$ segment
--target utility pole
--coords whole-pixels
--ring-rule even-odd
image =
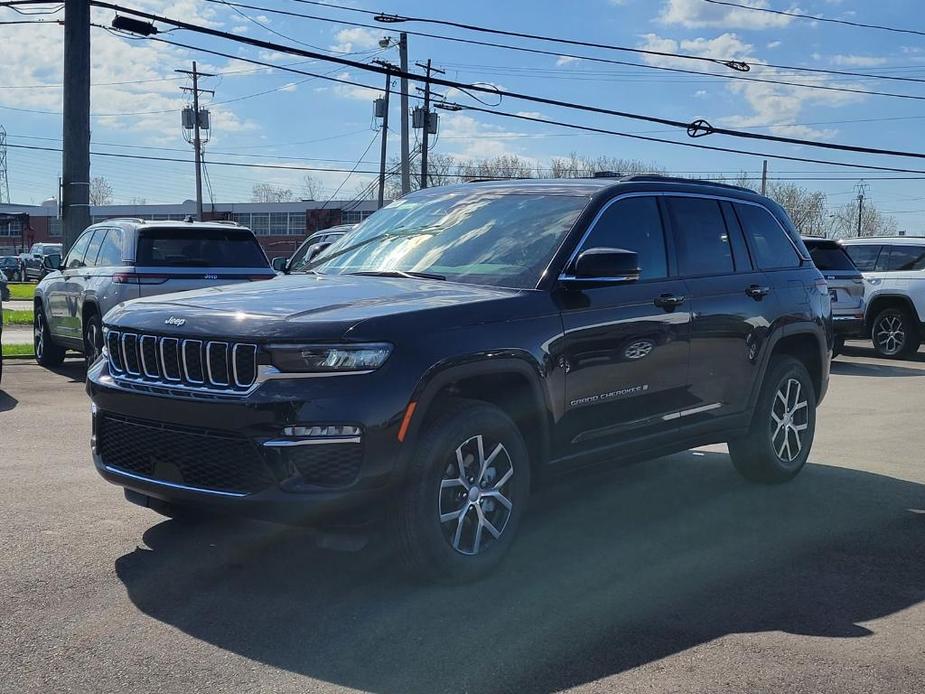
[[[767,185],[768,164],[767,160],[763,160],[762,171],[761,185],[760,192],[762,196],[766,195]]]
[[[401,191],[404,196],[410,192],[410,154],[409,131],[409,87],[407,77],[402,77],[400,82],[401,130],[401,143],[400,147],[401,165]],[[401,32],[399,42],[400,66],[402,74],[408,74],[408,54],[407,33]]]
[[[431,60],[429,58],[425,64],[417,63],[418,66],[426,70],[426,76],[424,94],[423,114],[422,127],[423,127],[421,157],[421,173],[420,188],[424,189],[428,187],[428,160],[429,138],[433,126],[430,107],[431,87],[430,81],[431,73],[445,74],[445,72],[432,67]],[[432,132],[436,132],[435,127]]]
[[[862,225],[865,195],[867,190],[867,184],[862,181],[860,181],[857,186],[858,194],[857,198],[858,202],[857,238],[860,238],[862,234]]]
[[[384,206],[385,176],[387,149],[389,110],[391,83],[391,70],[393,66],[386,61],[376,60],[374,62],[386,68],[385,90],[382,102],[382,116],[380,167],[379,176],[378,199],[377,210]]]
[[[192,71],[180,70],[174,71],[192,77],[192,87],[181,87],[181,90],[191,92],[193,101],[192,118],[192,123],[188,123],[184,118],[184,127],[192,125],[193,135],[192,142],[194,150],[196,193],[197,217],[199,221],[203,221],[202,184],[202,174],[201,170],[202,150],[201,128],[204,124],[208,130],[207,112],[201,112],[199,108],[199,96],[200,92],[214,95],[214,90],[199,90],[198,81],[199,77],[213,77],[213,74],[198,72],[196,60],[192,62]],[[207,113],[204,117],[201,113]]]
[[[64,251],[68,250],[78,236],[90,223],[89,197],[90,171],[90,0],[65,0],[64,56],[63,75],[63,106],[62,185],[61,196]]]

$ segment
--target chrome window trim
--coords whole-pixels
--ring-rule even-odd
[[[205,384],[205,372],[202,368],[202,341],[200,340],[184,339],[181,344],[182,353],[181,354],[182,357],[183,371],[186,381],[192,384]],[[201,372],[203,376],[203,380],[197,380],[190,377],[187,363],[186,352],[186,347],[188,343],[191,344],[196,342],[199,346]]]
[[[121,352],[124,373],[133,376],[141,376],[141,371],[134,372],[129,368],[126,357],[127,352],[126,347],[126,339],[130,336],[135,337],[136,353],[136,362],[137,360],[137,349],[138,335],[133,333],[122,333],[120,338]]]
[[[237,351],[239,348],[246,347],[253,350],[253,355],[255,367],[254,371],[255,383],[258,369],[257,360],[257,345],[248,343],[235,343],[231,351],[232,369],[234,384],[239,387],[248,387],[249,383],[242,383],[239,378],[237,363]]]
[[[145,376],[156,379],[161,377],[159,373],[150,373],[144,357],[144,343],[145,339],[150,339],[155,341],[155,360],[156,362],[157,348],[157,336],[147,334],[143,334],[138,336],[136,339],[140,346],[138,351],[139,353],[141,364],[141,370]]]
[[[180,355],[180,339],[173,337],[159,337],[159,350],[161,358],[161,363],[163,371],[162,377],[166,382],[175,383],[181,383],[183,376],[181,370]],[[180,372],[180,376],[175,379],[170,377],[167,373],[165,356],[164,355],[164,343],[169,340],[176,342],[177,346],[178,357],[177,362],[178,372]]]
[[[758,207],[768,213],[780,228],[802,262],[808,260],[800,251],[787,231],[774,214],[763,203],[718,194],[686,192],[678,191],[637,191],[619,194],[605,203],[592,220],[580,239],[576,247],[563,266],[563,270],[559,275],[558,280],[575,280],[574,276],[566,274],[566,269],[571,267],[582,250],[588,238],[599,222],[604,213],[614,204],[622,200],[637,197],[689,197],[714,200],[720,202],[749,205]],[[614,281],[614,278],[579,278],[583,281]],[[669,275],[663,278],[650,278],[657,280],[665,280],[688,277],[684,275],[679,274],[675,276]],[[667,234],[668,230],[663,223],[663,232]],[[747,235],[747,231],[743,228],[743,235]]]
[[[206,373],[209,382],[215,385],[223,386],[227,386],[231,385],[230,375],[228,372],[228,343],[220,341],[208,341],[205,345],[205,351]],[[224,346],[225,353],[226,367],[225,382],[219,381],[213,376],[211,365],[211,350],[213,346]]]

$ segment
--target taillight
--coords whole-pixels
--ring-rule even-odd
[[[828,289],[828,285],[825,279],[820,278],[815,281],[815,287],[818,292],[823,295],[828,296],[829,294]]]
[[[117,284],[124,284],[153,285],[162,284],[168,280],[168,276],[164,275],[137,273],[115,273],[112,277],[113,282]]]

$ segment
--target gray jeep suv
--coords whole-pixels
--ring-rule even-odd
[[[102,348],[102,318],[110,309],[130,299],[233,283],[270,279],[275,276],[264,253],[251,230],[230,222],[167,222],[136,219],[111,219],[88,227],[69,250],[63,261],[56,255],[46,257],[45,264],[51,272],[35,287],[34,338],[36,359],[41,366],[52,367],[62,362],[67,348],[84,353],[89,366],[99,355]]]

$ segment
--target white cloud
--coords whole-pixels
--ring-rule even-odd
[[[545,114],[535,111],[519,111],[514,115],[521,116],[527,118],[531,118],[544,119],[546,118]]]
[[[836,65],[862,67],[870,67],[882,65],[887,63],[887,59],[882,57],[873,56],[836,54],[830,58],[830,62]]]
[[[376,89],[359,86],[335,83],[332,90],[335,94],[343,98],[349,99],[370,101],[381,96],[382,92]],[[356,76],[348,72],[343,72],[336,75],[336,79],[355,81]]]
[[[810,106],[834,107],[859,101],[862,97],[852,94],[743,80],[725,80],[724,84],[727,91],[743,99],[751,113],[728,116],[716,121],[730,127],[768,127],[771,133],[809,138],[831,138],[837,133],[833,130],[821,130],[799,125],[789,125],[798,121]],[[684,52],[719,59],[741,59],[752,65],[760,65],[763,61],[753,56],[753,46],[744,42],[734,34],[727,33],[709,39],[701,38],[678,41],[653,34],[644,36],[643,48],[672,53]],[[760,71],[760,79],[779,79],[808,85],[837,86],[829,77],[822,75],[783,75],[780,70],[764,67]],[[663,66],[691,68],[688,60],[657,56],[646,56],[647,63]],[[729,70],[722,66],[704,65],[697,70],[727,75]]]
[[[559,56],[556,61],[556,66],[563,66],[575,63],[581,62],[582,61],[578,58],[570,56]]]
[[[702,90],[697,90],[694,94],[695,97],[700,98],[704,98],[708,96],[709,92],[705,90],[701,89]]]
[[[770,42],[766,44],[766,48],[769,49],[774,49],[779,47],[782,45],[782,41],[776,40]]]
[[[474,160],[490,157],[515,154],[522,158],[533,160],[510,147],[510,142],[527,136],[526,134],[507,130],[499,126],[489,125],[463,113],[448,113],[440,115],[440,140],[446,144],[440,150],[462,160]]]
[[[724,6],[707,3],[702,0],[666,0],[659,17],[660,21],[666,24],[679,24],[688,28],[718,27],[725,29],[738,29],[759,30],[784,27],[789,25],[792,18],[785,16],[734,7]],[[743,4],[759,8],[769,8],[769,3],[765,0],[739,0]]]
[[[383,32],[378,32],[368,29],[356,27],[338,31],[335,35],[336,43],[330,46],[330,50],[345,53],[377,47],[379,41],[383,36]]]

